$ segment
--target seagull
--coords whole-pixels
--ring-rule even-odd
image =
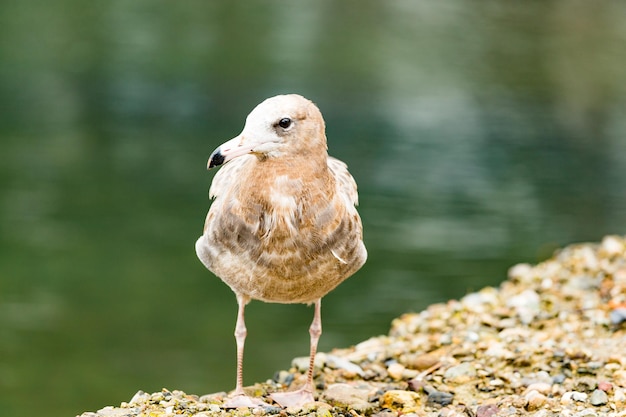
[[[219,146],[209,157],[208,169],[224,165],[214,177],[208,194],[213,200],[207,215],[202,235],[195,244],[197,256],[206,267],[228,285],[236,295],[238,310],[234,335],[237,347],[236,387],[225,403],[226,408],[266,406],[263,400],[245,395],[243,387],[243,365],[244,345],[247,333],[244,316],[245,306],[252,300],[276,303],[301,303],[314,305],[314,314],[310,329],[310,356],[306,383],[299,390],[271,393],[270,398],[282,407],[299,407],[314,401],[313,370],[318,341],[321,334],[321,299],[363,266],[367,257],[360,217],[356,209],[358,202],[357,186],[345,163],[328,155],[324,121],[318,106],[296,93],[269,98],[257,105],[247,117],[244,128],[239,135]]]

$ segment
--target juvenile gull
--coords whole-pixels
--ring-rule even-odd
[[[209,158],[208,168],[226,164],[214,177],[209,193],[214,200],[207,215],[203,233],[196,243],[196,253],[204,265],[234,290],[239,305],[235,331],[237,350],[236,386],[225,407],[259,406],[265,403],[244,393],[242,368],[244,344],[247,333],[244,318],[245,305],[252,299],[268,302],[314,304],[314,316],[310,329],[310,362],[305,385],[296,391],[272,394],[271,398],[283,407],[298,406],[314,401],[313,367],[318,341],[321,334],[321,298],[358,270],[366,262],[367,254],[362,238],[362,224],[356,208],[358,198],[356,183],[343,162],[328,156],[324,120],[317,106],[302,96],[292,94],[272,97],[259,104],[248,116],[242,132],[216,149]]]

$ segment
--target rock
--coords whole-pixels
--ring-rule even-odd
[[[432,353],[425,353],[427,354],[413,355],[409,355],[405,357],[403,362],[407,367],[418,370],[425,370],[437,364],[440,360],[440,356],[436,354]]]
[[[606,392],[610,392],[613,388],[612,384],[610,382],[602,380],[598,382],[598,389],[599,389]]]
[[[540,297],[533,289],[528,289],[508,299],[507,306],[514,308],[522,323],[527,324],[531,323],[540,310]]]
[[[608,403],[608,397],[605,391],[599,390],[601,389],[595,389],[589,398],[589,401],[592,405],[597,406],[604,405]]]
[[[129,402],[129,405],[142,404],[140,403],[144,402],[150,398],[150,394],[148,394],[141,390],[139,390],[131,399]]]
[[[396,362],[397,363],[393,363],[388,366],[387,371],[390,377],[395,380],[400,380],[403,378],[403,374],[406,368],[401,364]]]
[[[332,369],[341,369],[349,372],[355,375],[363,376],[364,372],[362,368],[358,365],[344,358],[335,355],[327,354],[325,361],[326,365]]]
[[[621,409],[621,408],[626,407],[626,393],[624,390],[620,389],[615,389],[614,393],[613,394],[613,402],[614,400],[616,406]]]
[[[400,412],[403,414],[417,412],[420,404],[420,395],[412,391],[396,390],[391,390],[384,393],[381,401],[381,405],[383,408],[387,408],[391,410]]]
[[[476,417],[491,417],[495,415],[499,412],[499,407],[495,404],[489,404],[485,405],[481,405],[477,407],[476,412]]]
[[[329,386],[322,394],[322,398],[329,403],[335,406],[352,409],[360,413],[370,413],[373,409],[373,405],[368,401],[372,391],[372,386],[361,384],[358,385],[342,383],[338,383]]]
[[[591,409],[587,408],[589,409],[584,409],[581,411],[575,414],[574,413],[574,417],[598,417],[598,415],[595,410]]]
[[[626,308],[624,307],[614,308],[609,314],[609,317],[612,324],[616,326],[621,324],[626,321]]]
[[[607,236],[602,239],[600,251],[604,253],[607,256],[611,257],[620,255],[624,253],[625,247],[623,239],[616,236]]]
[[[451,404],[453,400],[454,395],[450,393],[436,390],[437,389],[427,389],[425,386],[424,390],[428,393],[427,402],[431,404],[436,404],[444,406]]]
[[[469,381],[477,376],[476,370],[472,364],[468,362],[465,362],[447,369],[443,377],[450,382],[453,382],[459,384],[464,383]]]
[[[98,416],[107,417],[127,417],[129,414],[129,409],[117,408],[110,406],[108,406],[101,409],[97,412]]]
[[[551,384],[543,382],[538,382],[528,385],[528,386],[525,392],[526,393],[527,392],[536,391],[542,394],[547,394],[551,392],[552,386]]]
[[[547,397],[539,392],[535,390],[531,390],[524,396],[527,401],[526,408],[529,411],[534,411],[539,409],[547,402]]]

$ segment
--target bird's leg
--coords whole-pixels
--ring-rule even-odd
[[[315,390],[313,382],[314,363],[319,339],[322,332],[321,317],[321,299],[317,299],[314,304],[315,308],[313,320],[309,329],[310,337],[310,349],[309,366],[307,374],[307,379],[305,385],[296,391],[280,393],[275,393],[271,394],[271,398],[276,402],[283,407],[301,407],[305,404],[314,402],[314,398],[313,394]]]
[[[243,389],[243,360],[245,340],[247,335],[247,330],[245,324],[244,312],[245,306],[249,301],[247,297],[237,294],[238,312],[235,330],[235,336],[237,348],[236,388],[230,396],[229,400],[224,404],[225,408],[250,407],[268,406],[268,404],[258,399],[247,396]]]

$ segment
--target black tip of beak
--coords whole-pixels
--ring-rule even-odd
[[[217,150],[213,152],[209,159],[208,169],[210,169],[214,167],[222,165],[224,162],[225,158],[221,153],[219,147]]]

